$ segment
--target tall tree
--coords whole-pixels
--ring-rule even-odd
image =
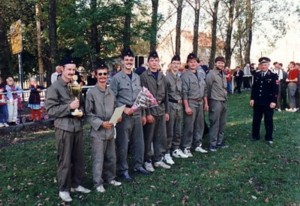
[[[218,12],[219,4],[220,0],[214,0],[213,5],[213,9],[210,5],[210,9],[212,16],[212,26],[211,31],[212,35],[211,50],[209,62],[209,67],[212,68],[214,67],[214,60],[216,55],[217,43],[217,30]]]
[[[3,76],[5,78],[9,76],[10,74],[10,63],[9,65],[10,59],[9,44],[7,38],[7,27],[6,23],[2,17],[4,17],[2,8],[0,5],[0,40],[1,38],[0,45],[0,70],[1,76]]]
[[[250,63],[251,48],[252,44],[253,30],[253,25],[254,11],[252,9],[251,0],[246,0],[246,28],[247,42],[245,50],[245,55],[244,62],[246,63]]]
[[[174,0],[170,0],[170,1],[176,9],[177,18],[176,19],[176,28],[175,45],[175,54],[176,54],[180,55],[181,43],[181,38],[180,40],[181,35],[181,31],[182,17],[183,4],[183,0],[178,0],[175,2]]]
[[[199,27],[200,11],[200,0],[194,0],[194,4],[193,5],[192,0],[187,0],[187,1],[192,8],[193,8],[194,12],[195,20],[194,19],[193,34],[193,53],[197,55],[198,54],[198,50],[199,44],[198,46],[199,31]]]
[[[47,81],[48,85],[50,85],[51,75],[52,72],[54,72],[55,68],[55,64],[57,63],[57,33],[56,14],[56,0],[48,0],[48,28],[50,47],[50,57],[51,67],[52,71],[49,71],[47,73]]]
[[[38,59],[39,77],[40,84],[43,84],[44,82],[44,69],[43,65],[42,50],[41,30],[41,6],[39,2],[37,2],[35,6],[36,16],[36,27],[37,41]]]
[[[152,8],[151,23],[150,40],[150,51],[156,50],[157,44],[157,39],[158,21],[158,10],[159,0],[151,0],[152,4]]]
[[[133,4],[134,4],[133,0],[124,0],[124,6],[125,12],[124,25],[123,42],[123,48],[129,48],[131,43],[131,28],[132,14]]]
[[[226,35],[225,49],[225,53],[226,65],[230,67],[231,63],[231,59],[232,53],[233,52],[231,44],[232,42],[233,25],[234,21],[234,12],[235,8],[236,0],[229,0],[228,3],[229,10],[228,15],[228,19]]]

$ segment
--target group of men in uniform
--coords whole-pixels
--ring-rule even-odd
[[[164,75],[159,68],[159,57],[156,51],[150,52],[148,58],[148,69],[140,75],[133,72],[134,62],[134,53],[129,49],[125,49],[122,54],[123,69],[112,78],[109,86],[107,86],[108,68],[104,63],[99,64],[95,70],[97,84],[87,94],[85,102],[85,115],[91,127],[93,166],[93,182],[98,192],[106,192],[102,184],[106,182],[114,186],[122,185],[114,179],[118,175],[121,181],[132,181],[131,171],[147,176],[158,168],[168,169],[175,163],[172,157],[179,158],[188,158],[193,156],[192,151],[203,153],[207,153],[202,144],[202,139],[204,131],[204,114],[206,110],[209,114],[210,128],[209,132],[210,140],[209,150],[214,153],[220,148],[227,148],[224,139],[224,130],[226,121],[227,105],[227,89],[226,75],[224,74],[225,58],[220,56],[215,59],[215,67],[206,74],[199,66],[196,55],[192,53],[188,55],[186,63],[187,67],[186,71],[180,72],[182,64],[180,56],[176,55],[172,58],[169,70]],[[89,193],[90,191],[82,186],[82,181],[84,170],[83,139],[83,117],[72,114],[75,109],[80,108],[84,112],[83,99],[74,99],[69,86],[75,73],[76,64],[71,59],[67,59],[63,64],[61,77],[47,89],[46,106],[49,115],[55,117],[55,134],[57,142],[59,198],[68,202],[72,201],[70,191]],[[259,100],[266,97],[268,91],[260,92],[262,84],[273,85],[273,74],[267,72],[267,79],[261,79],[257,76],[254,81],[254,92],[250,103],[254,108],[254,121],[253,131],[257,129],[262,110],[264,111],[265,102]],[[150,108],[141,108],[133,111],[132,107],[142,87],[146,87],[157,100],[158,105]],[[124,111],[116,126],[109,122],[115,107],[125,105]],[[268,133],[265,140],[272,141],[272,134]],[[259,134],[253,132],[253,138],[258,140]],[[128,154],[132,156],[132,162],[128,163]],[[275,107],[272,103],[269,110]],[[262,113],[266,116],[270,113]],[[263,72],[265,67],[261,66]]]

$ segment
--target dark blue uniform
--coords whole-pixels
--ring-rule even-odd
[[[254,100],[253,113],[252,132],[252,136],[253,140],[258,140],[260,137],[260,126],[262,117],[264,116],[264,120],[266,133],[265,138],[266,141],[273,141],[272,132],[273,134],[273,117],[274,109],[270,108],[270,102],[276,103],[277,101],[278,90],[278,86],[276,82],[279,77],[268,69],[264,76],[262,71],[255,73],[254,80],[251,93],[251,100]]]

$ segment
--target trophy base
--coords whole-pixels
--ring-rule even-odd
[[[80,117],[83,116],[83,112],[82,111],[77,109],[78,110],[76,110],[73,112],[71,112],[72,116]]]

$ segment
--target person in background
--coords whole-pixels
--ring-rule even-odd
[[[35,120],[40,121],[41,119],[41,104],[40,92],[44,89],[46,89],[43,86],[37,85],[36,79],[35,78],[31,78],[30,81],[30,85],[29,90],[30,88],[30,94],[28,102],[28,106],[31,110],[31,112],[32,120],[35,121]]]
[[[226,123],[227,107],[227,91],[226,87],[227,87],[226,77],[224,73],[225,62],[225,58],[223,56],[219,56],[215,58],[215,65],[214,69],[209,72],[206,79],[207,89],[207,95],[209,107],[209,112],[210,128],[209,132],[210,138],[210,151],[213,152],[217,151],[217,149],[226,148],[229,146],[225,144],[224,137],[224,132]]]
[[[274,109],[276,106],[278,91],[277,78],[277,74],[275,74],[269,70],[269,65],[271,60],[267,57],[261,57],[259,60],[259,64],[260,72],[257,72],[255,76],[251,92],[250,106],[253,107],[252,135],[252,141],[256,141],[260,139],[260,126],[262,117],[264,117],[265,128],[266,132],[265,136],[265,140],[269,145],[273,144],[273,117]]]
[[[114,124],[109,122],[109,121],[113,114],[114,110],[116,106],[116,101],[115,96],[112,90],[107,86],[108,74],[108,67],[102,61],[95,70],[96,75],[97,79],[97,83],[95,87],[91,88],[87,95],[86,100],[86,114],[88,123],[91,125],[92,149],[93,165],[93,181],[97,191],[102,193],[105,192],[105,188],[103,186],[104,181],[114,186],[119,186],[122,184],[115,180],[116,174],[116,154],[114,134],[115,132],[114,128]],[[121,119],[117,120],[121,122]]]
[[[295,96],[296,100],[296,105],[297,111],[299,111],[300,105],[300,89],[299,91],[300,85],[300,78],[299,80],[300,72],[300,63],[295,63],[295,69],[298,70],[298,76],[297,81],[298,79],[297,84],[297,88]]]
[[[277,74],[278,78],[278,90],[277,103],[276,107],[277,111],[281,112],[281,111],[285,109],[287,105],[286,100],[286,83],[287,73],[280,67],[280,63],[276,62],[274,62],[273,65],[274,66],[273,73]]]
[[[94,86],[97,82],[97,78],[95,74],[95,72],[93,69],[90,73],[90,74],[87,78],[87,86]]]
[[[241,87],[243,80],[244,72],[242,71],[240,66],[238,66],[237,65],[236,70],[233,75],[235,79],[236,84],[236,88],[234,90],[236,91],[237,89],[237,91],[240,95],[241,91]]]
[[[291,112],[295,112],[297,111],[296,104],[296,96],[297,86],[299,70],[295,68],[295,62],[291,61],[288,67],[289,69],[288,76],[286,80],[286,82],[288,83],[288,87],[289,103],[289,107],[291,108],[287,108],[286,111]]]
[[[16,85],[13,78],[12,77],[8,77],[6,80],[7,84],[5,88],[7,92],[7,96],[8,102],[7,100],[8,114],[8,123],[12,124],[16,124],[17,123],[18,113],[18,104],[20,96],[19,95],[21,94],[22,90],[19,86]]]
[[[9,127],[8,123],[7,125],[8,115],[7,102],[7,98],[5,92],[6,94],[5,84],[1,76],[0,78],[0,128],[3,127]]]
[[[84,110],[84,102],[82,96],[78,99],[74,99],[71,89],[71,83],[73,83],[76,69],[76,64],[72,58],[66,57],[62,62],[63,68],[61,77],[56,81],[47,89],[45,106],[48,114],[56,119],[54,121],[57,152],[57,158],[58,162],[57,169],[57,177],[59,189],[59,196],[63,201],[68,202],[73,201],[70,195],[70,191],[74,191],[84,193],[90,193],[90,190],[85,188],[82,186],[84,173],[84,151],[83,128],[83,122],[82,113],[78,114],[73,114],[76,109]]]
[[[56,81],[57,81],[58,78],[61,74],[62,70],[62,66],[61,65],[57,65],[59,66],[56,66],[56,70],[53,74],[52,72],[51,79],[51,84],[52,84]]]
[[[243,70],[244,76],[243,74],[244,89],[249,90],[250,90],[251,86],[250,87],[251,83],[252,76],[251,71],[250,64],[246,64],[246,65]]]
[[[226,75],[227,86],[227,90],[228,94],[232,94],[232,75],[229,67],[227,65],[224,70],[224,74]]]

